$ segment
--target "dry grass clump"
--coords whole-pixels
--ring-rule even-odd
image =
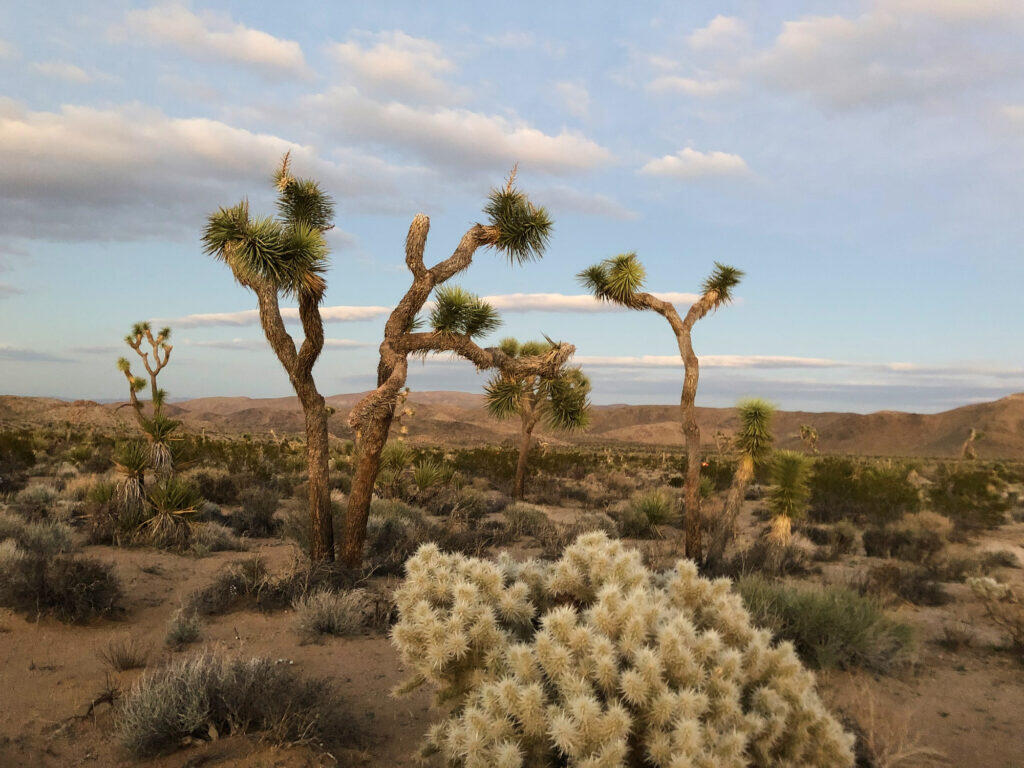
[[[951,598],[941,585],[934,578],[931,572],[926,568],[889,562],[869,567],[863,577],[855,582],[855,588],[862,594],[870,594],[885,600],[894,598],[922,606],[939,606],[950,602]]]
[[[911,716],[905,713],[891,710],[881,711],[873,694],[864,686],[852,706],[847,707],[848,717],[852,719],[858,740],[857,747],[858,765],[865,765],[874,768],[936,768],[951,765],[942,753],[921,744],[918,735],[911,730]]]
[[[370,608],[370,604],[365,591],[361,589],[335,591],[328,588],[319,588],[313,592],[294,601],[292,606],[298,615],[297,629],[302,636],[308,639],[316,639],[323,635],[344,636],[355,634],[365,626]]]
[[[102,662],[114,671],[123,671],[146,667],[149,649],[130,637],[111,640],[106,647],[100,650],[97,655]]]
[[[33,484],[16,493],[12,509],[29,520],[42,520],[50,517],[59,495],[55,489],[47,485],[39,484]]]
[[[754,622],[769,629],[778,637],[791,641],[802,659],[813,667],[846,669],[860,667],[883,673],[890,672],[911,664],[916,659],[915,638],[911,628],[888,617],[875,600],[861,596],[846,587],[831,587],[821,589],[792,587],[755,577],[745,577],[737,582],[737,589],[742,596]]]
[[[975,595],[980,599],[984,606],[989,619],[1003,631],[1008,648],[1024,662],[1024,600],[1008,585],[1002,584],[989,577],[969,578],[967,582]]]
[[[207,740],[236,733],[261,733],[274,742],[284,743],[301,742],[328,745],[352,738],[351,721],[344,711],[337,696],[326,681],[303,679],[292,667],[263,658],[231,659],[203,651],[143,675],[124,698],[116,717],[118,735],[124,746],[137,758],[172,751],[190,740]]]
[[[556,563],[516,562],[504,554],[495,562],[445,553],[427,544],[407,563],[407,578],[395,594],[399,617],[391,636],[412,676],[403,691],[428,683],[438,688],[438,699],[453,704],[452,715],[429,731],[424,752],[440,752],[449,766],[511,768],[557,765],[585,768],[712,766],[718,768],[853,767],[852,739],[824,708],[814,689],[814,676],[803,668],[789,644],[774,645],[769,633],[754,627],[729,581],[701,579],[691,561],[679,560],[674,570],[659,575],[643,567],[639,553],[597,532],[580,537]]]
[[[72,551],[72,529],[64,523],[46,520],[31,522],[12,514],[0,513],[0,541],[11,540],[21,549],[43,555],[50,555]]]
[[[236,534],[252,537],[269,537],[275,535],[281,525],[275,516],[280,501],[279,497],[274,491],[263,488],[256,488],[243,490],[239,495],[241,509],[233,513],[228,520],[232,529]]]
[[[630,502],[622,507],[616,514],[620,535],[627,538],[650,538],[658,535],[657,526],[672,524],[679,519],[676,501],[667,492],[655,490],[636,495]]]
[[[511,505],[504,509],[503,513],[510,535],[517,538],[526,536],[538,538],[550,533],[554,527],[542,508],[519,502]]]
[[[171,649],[178,650],[199,640],[201,632],[201,621],[198,615],[194,612],[182,610],[178,610],[170,619],[165,637],[165,645]]]

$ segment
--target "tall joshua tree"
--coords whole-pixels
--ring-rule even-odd
[[[720,562],[733,531],[748,487],[758,466],[762,465],[771,454],[774,439],[770,429],[775,407],[761,399],[746,399],[737,404],[740,426],[735,438],[735,447],[739,455],[739,460],[727,495],[723,512],[712,534],[707,555],[707,562]]]
[[[169,343],[171,328],[165,327],[153,335],[150,322],[139,322],[134,324],[131,331],[123,340],[140,357],[149,379],[134,375],[130,362],[125,356],[118,359],[117,366],[128,382],[130,405],[137,422],[150,443],[152,467],[158,470],[169,467],[171,463],[169,440],[171,434],[178,425],[177,421],[167,418],[162,411],[166,396],[166,391],[158,387],[158,375],[168,364],[173,347]],[[151,400],[148,414],[138,395],[149,383],[151,393]],[[143,342],[149,345],[149,350],[144,349]]]
[[[315,180],[294,178],[287,153],[273,179],[277,190],[277,217],[251,217],[247,200],[231,208],[222,208],[209,216],[202,239],[205,251],[229,265],[237,282],[256,293],[260,322],[269,344],[286,372],[304,410],[309,483],[309,502],[312,525],[311,560],[319,562],[334,560],[333,528],[328,483],[328,409],[311,373],[325,343],[320,307],[327,286],[323,275],[328,267],[328,249],[323,233],[333,227],[334,203]],[[279,303],[281,296],[297,299],[304,338],[299,348],[284,326]]]
[[[523,498],[527,462],[534,428],[542,418],[549,428],[568,431],[582,429],[589,423],[590,405],[588,400],[591,387],[589,380],[578,367],[563,367],[555,377],[546,378],[536,374],[508,374],[499,370],[485,386],[485,402],[490,415],[503,419],[518,414],[521,422],[518,456],[513,488],[513,498]],[[499,349],[511,358],[525,358],[541,356],[550,352],[553,347],[552,341],[519,343],[515,338],[506,338],[500,342]]]
[[[693,349],[691,333],[695,323],[716,309],[731,302],[733,290],[743,276],[743,271],[716,262],[711,275],[704,281],[700,298],[691,305],[683,319],[672,304],[642,290],[647,273],[634,252],[607,259],[579,273],[580,282],[598,298],[635,310],[651,310],[665,317],[674,332],[684,367],[684,380],[680,403],[680,415],[687,448],[687,471],[685,488],[686,521],[685,542],[686,556],[699,561],[702,548],[700,502],[701,435],[696,418],[695,401],[699,378],[699,361]]]
[[[474,339],[493,330],[501,323],[496,311],[479,297],[445,283],[469,267],[478,248],[493,248],[517,265],[543,256],[552,226],[547,210],[535,206],[515,185],[515,170],[504,187],[492,190],[484,209],[488,224],[475,224],[466,231],[451,256],[428,268],[424,262],[424,251],[430,222],[427,216],[417,213],[410,226],[405,245],[405,260],[413,282],[387,320],[380,349],[377,388],[362,399],[349,414],[349,423],[357,434],[357,462],[345,519],[341,556],[347,566],[355,568],[361,566],[370,504],[381,456],[396,409],[397,401],[407,379],[409,355],[451,352],[472,362],[479,370],[498,369],[510,376],[556,376],[575,350],[572,345],[559,343],[542,354],[514,358],[498,347],[481,348]],[[429,317],[430,331],[421,331],[417,316],[433,291],[436,303]]]

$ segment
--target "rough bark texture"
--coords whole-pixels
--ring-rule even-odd
[[[721,563],[728,542],[732,537],[747,489],[754,475],[754,461],[748,456],[742,456],[729,489],[721,517],[712,531],[706,558],[707,563]]]
[[[411,223],[406,242],[406,263],[412,275],[412,284],[388,318],[379,352],[377,389],[365,396],[349,413],[349,422],[357,436],[357,466],[349,497],[341,549],[341,560],[350,568],[361,568],[370,504],[383,450],[394,415],[398,396],[406,384],[409,354],[450,351],[468,360],[481,370],[495,368],[521,374],[553,375],[575,351],[571,345],[562,344],[543,356],[520,358],[510,357],[497,348],[482,348],[467,336],[435,332],[411,332],[413,322],[434,289],[469,266],[477,249],[494,243],[497,233],[493,228],[476,224],[465,233],[451,256],[430,268],[425,267],[423,256],[430,224],[428,216],[417,214]]]
[[[648,293],[639,293],[637,298],[641,305],[661,314],[669,323],[675,335],[684,367],[684,380],[680,403],[680,418],[687,449],[687,468],[685,486],[685,555],[698,562],[702,555],[702,523],[700,494],[701,436],[696,418],[695,399],[699,381],[699,361],[693,350],[691,336],[693,326],[715,306],[718,300],[718,294],[712,291],[705,294],[690,307],[685,317],[681,318],[673,305]]]
[[[512,494],[514,499],[521,500],[525,493],[525,478],[530,448],[532,441],[532,433],[538,421],[534,403],[524,403],[521,415],[521,430],[518,451],[518,455]]]
[[[311,529],[311,561],[316,562],[333,562],[335,554],[332,513],[329,494],[329,442],[327,421],[328,413],[324,399],[317,389],[312,374],[312,369],[323,347],[324,339],[318,296],[303,294],[299,296],[299,311],[305,338],[297,352],[294,341],[287,331],[281,316],[277,289],[268,283],[250,280],[245,283],[257,294],[261,325],[268,342],[287,373],[304,411],[305,423]]]

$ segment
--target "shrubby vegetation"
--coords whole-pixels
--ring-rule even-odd
[[[720,766],[853,766],[852,740],[817,700],[813,676],[802,668],[790,645],[774,645],[768,632],[754,628],[728,581],[702,580],[691,562],[681,560],[674,571],[659,577],[643,567],[638,553],[599,533],[582,536],[554,563],[476,560],[448,554],[426,545],[409,561],[407,579],[395,594],[399,617],[392,638],[412,676],[408,688],[428,683],[436,687],[440,699],[454,704],[453,715],[430,730],[424,749],[441,753],[452,765],[492,764],[506,768],[547,764],[624,766],[644,761],[657,766],[677,765],[679,761]]]

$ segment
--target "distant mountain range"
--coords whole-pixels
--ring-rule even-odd
[[[975,444],[979,457],[1024,460],[1024,392],[990,402],[968,405],[933,415],[886,411],[864,414],[833,412],[778,412],[773,425],[779,447],[799,447],[799,425],[810,424],[819,432],[819,448],[825,453],[920,457],[956,457],[973,427],[985,436]],[[462,445],[500,442],[516,435],[518,420],[496,421],[484,411],[482,396],[460,391],[413,392],[409,401],[416,413],[405,420],[411,441]],[[182,421],[188,430],[216,434],[302,434],[302,412],[295,397],[256,399],[241,397],[213,397],[170,403],[167,412]],[[539,433],[540,437],[553,443],[611,443],[653,446],[682,446],[683,438],[678,421],[678,407],[673,405],[614,405],[594,407],[591,428],[577,435]],[[0,396],[0,425],[60,425],[68,423],[110,430],[135,428],[126,407],[83,400],[71,402],[47,398]],[[733,409],[698,408],[698,416],[704,441],[713,446],[716,433],[731,434],[737,426]],[[353,437],[345,416],[363,393],[328,396],[327,403],[337,410],[330,420],[331,433],[342,438]]]

